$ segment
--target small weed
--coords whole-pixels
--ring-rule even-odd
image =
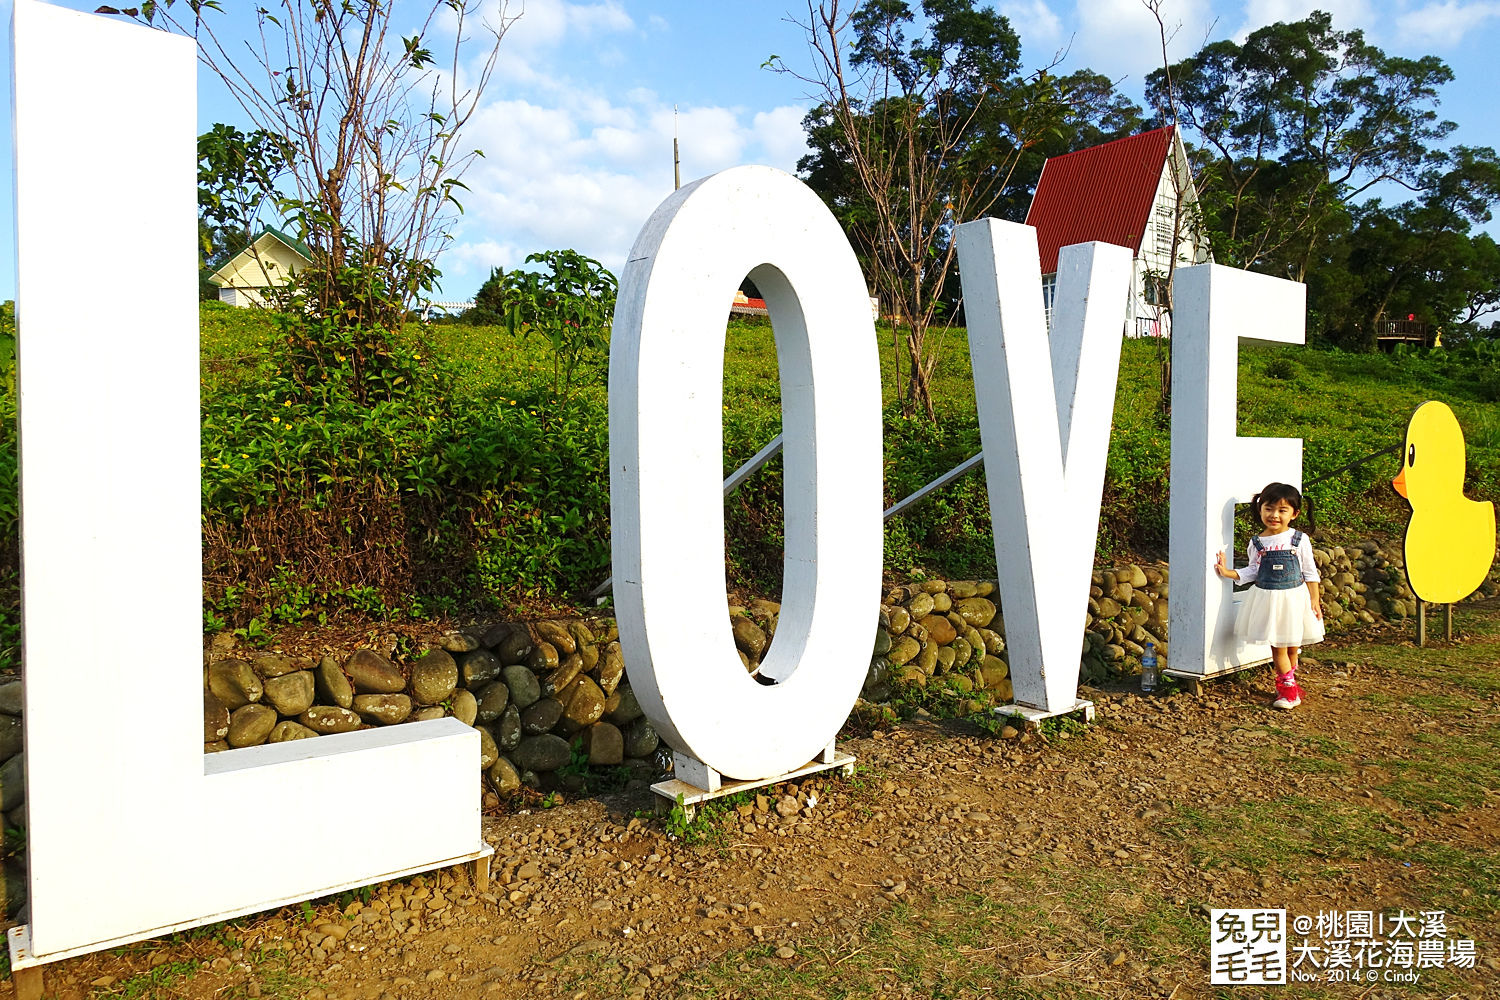
[[[551,809],[564,803],[563,795],[556,791],[550,791],[543,796],[540,805],[541,809]]]
[[[128,998],[154,996],[178,979],[191,978],[199,968],[195,961],[183,961],[181,962],[166,962],[148,971],[121,981],[113,987],[113,995]]]

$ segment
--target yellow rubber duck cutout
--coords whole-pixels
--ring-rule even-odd
[[[1417,409],[1408,424],[1401,472],[1391,484],[1412,506],[1404,543],[1407,574],[1416,596],[1427,603],[1454,603],[1473,593],[1485,579],[1495,556],[1496,518],[1493,503],[1469,500],[1462,494],[1467,455],[1462,431],[1453,411],[1444,403],[1429,400]]]

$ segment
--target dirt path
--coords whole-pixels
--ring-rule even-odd
[[[486,835],[498,852],[490,892],[478,895],[460,872],[384,885],[362,900],[350,896],[48,968],[49,995],[213,998],[602,997],[1252,997],[1262,989],[1208,986],[1208,907],[1284,907],[1288,914],[1445,911],[1447,939],[1475,939],[1474,968],[1424,969],[1416,984],[1304,984],[1263,990],[1267,996],[1500,996],[1500,610],[1492,606],[1462,615],[1467,642],[1450,650],[1415,650],[1390,633],[1327,645],[1303,672],[1308,702],[1292,714],[1271,711],[1269,680],[1258,674],[1209,684],[1202,697],[1095,690],[1100,719],[1089,729],[1061,723],[1008,739],[967,722],[917,718],[890,730],[852,734],[840,744],[860,758],[854,779],[806,778],[700,820],[684,837],[672,838],[638,790],[486,820]]]

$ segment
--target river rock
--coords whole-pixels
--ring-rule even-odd
[[[406,686],[406,681],[400,670],[385,657],[372,649],[358,649],[345,662],[343,669],[352,683],[354,691],[363,694],[392,694],[402,692]]]
[[[260,676],[268,680],[286,675],[291,673],[310,669],[312,665],[311,661],[302,657],[293,657],[276,654],[263,654],[256,657],[253,662],[253,667]]]
[[[903,665],[915,658],[921,652],[921,645],[914,637],[904,635],[895,639],[886,657],[892,664],[898,666]]]
[[[940,646],[936,648],[937,668],[937,672],[946,672],[953,668],[956,660],[956,652],[952,647],[946,646]]]
[[[412,722],[435,721],[446,717],[447,711],[441,706],[428,706],[414,709],[407,721]]]
[[[892,638],[889,632],[885,628],[877,627],[875,641],[872,651],[872,656],[885,656],[890,650],[892,646]]]
[[[0,766],[0,811],[8,812],[26,799],[24,783],[25,775],[24,752],[14,756]]]
[[[480,638],[481,647],[491,650],[496,650],[506,638],[516,631],[516,627],[510,623],[497,623],[485,629]]]
[[[531,627],[533,635],[539,644],[543,642],[547,643],[554,647],[560,656],[566,656],[577,652],[578,644],[566,625],[560,622],[544,620],[532,623]]]
[[[994,603],[983,597],[970,597],[957,602],[954,606],[954,611],[958,614],[968,623],[977,628],[982,628],[989,625],[994,619],[997,610]]]
[[[767,646],[767,634],[753,620],[744,616],[736,616],[731,623],[735,645],[751,659],[758,661]]]
[[[1009,677],[1009,669],[1007,664],[1002,660],[992,655],[985,655],[978,669],[983,679],[983,685],[986,689],[994,690],[1001,686],[999,682]]]
[[[575,732],[598,721],[603,715],[605,698],[604,694],[595,682],[584,674],[567,690],[568,698],[564,701],[563,720],[565,728],[571,732]]]
[[[918,666],[926,675],[931,676],[935,673],[937,662],[937,646],[930,642],[923,644],[917,656],[911,662]]]
[[[934,602],[932,596],[925,592],[919,592],[905,605],[913,621],[919,621],[934,611]]]
[[[231,747],[238,748],[258,745],[265,743],[278,721],[276,711],[269,706],[252,703],[243,706],[235,710],[230,717],[229,731],[226,738]]]
[[[360,728],[361,722],[360,717],[351,710],[336,706],[312,706],[297,719],[303,725],[321,734],[351,732]]]
[[[940,646],[945,646],[952,642],[958,635],[957,631],[947,618],[936,614],[930,614],[919,620],[919,624],[927,631],[930,642],[934,642]]]
[[[1006,649],[1003,637],[998,633],[990,629],[980,628],[977,631],[986,653],[997,656]]]
[[[554,771],[568,763],[571,757],[571,749],[569,743],[559,736],[549,733],[524,737],[512,754],[518,767],[523,770],[538,772]]]
[[[521,711],[522,732],[527,735],[538,735],[549,732],[562,719],[563,705],[553,698],[546,697],[540,699]]]
[[[204,742],[209,743],[225,739],[229,729],[229,712],[218,698],[206,690],[203,697],[204,705]],[[5,721],[0,718],[0,724]],[[6,758],[12,754],[6,753]]]
[[[583,658],[575,652],[565,656],[558,668],[548,673],[542,680],[542,690],[543,694],[553,695],[566,689],[583,672]]]
[[[269,743],[285,742],[316,737],[318,733],[294,721],[285,720],[278,723],[272,730],[268,738]]]
[[[610,722],[622,727],[639,718],[644,714],[631,686],[625,685],[617,689],[619,700],[618,706],[610,710],[607,717]]]
[[[485,648],[462,653],[456,657],[460,670],[463,686],[475,692],[499,676],[503,669],[503,665],[497,655]]]
[[[482,726],[475,727],[480,737],[480,767],[482,771],[487,770],[500,758],[500,754],[496,740],[489,730]]]
[[[0,683],[0,713],[11,715],[21,715],[23,708],[23,684],[18,679]]]
[[[607,696],[615,692],[624,676],[624,662],[622,649],[618,641],[613,641],[604,646],[598,665],[597,677],[600,688]]]
[[[519,710],[523,710],[538,700],[542,695],[540,683],[535,674],[526,666],[517,664],[504,667],[502,675],[509,692],[509,699]]]
[[[598,644],[599,640],[588,624],[582,621],[574,621],[567,624],[568,632],[574,639],[580,652],[586,647]]]
[[[412,700],[406,694],[369,694],[356,696],[353,703],[353,710],[367,722],[391,725],[405,721],[410,716],[412,709]]]
[[[892,607],[888,614],[890,629],[893,635],[899,635],[905,632],[910,625],[912,620],[910,613],[903,607]]]
[[[477,720],[478,703],[475,695],[467,689],[461,688],[455,691],[450,700],[452,716],[467,725],[473,726]]]
[[[523,731],[520,712],[514,704],[506,708],[492,728],[492,732],[502,752],[507,752],[514,749],[519,743],[523,736]]]
[[[526,660],[526,665],[535,673],[540,676],[558,668],[562,659],[557,648],[550,643],[542,641],[535,645]]]
[[[501,796],[507,796],[516,792],[519,788],[521,783],[519,774],[514,765],[502,755],[494,763],[487,772],[487,776],[492,788]]]
[[[315,679],[311,670],[301,670],[267,679],[264,685],[264,700],[272,706],[281,716],[294,717],[309,709],[314,702],[315,690]]]
[[[435,705],[447,701],[456,689],[459,675],[457,665],[450,654],[440,649],[431,649],[411,663],[411,691],[414,701],[421,705]]]
[[[660,742],[657,732],[649,720],[643,716],[628,724],[622,731],[624,742],[623,750],[627,757],[646,757],[655,752]]]
[[[967,664],[973,653],[973,648],[965,638],[957,636],[951,645],[955,655],[953,665],[955,669],[961,669]]]
[[[622,761],[624,742],[622,732],[610,722],[600,721],[591,725],[583,731],[583,749],[590,765],[603,766],[619,765]]]
[[[934,613],[939,614],[945,614],[949,612],[952,607],[953,599],[948,593],[936,593],[932,595],[934,606]]]
[[[487,685],[480,691],[477,702],[475,722],[486,726],[498,719],[504,711],[509,701],[509,693],[507,685],[502,681],[496,680]]]
[[[208,684],[210,692],[231,712],[247,704],[259,702],[264,694],[263,683],[248,662],[238,659],[224,659],[211,664],[208,669]]]
[[[315,697],[321,703],[334,705],[346,709],[352,706],[353,688],[336,659],[331,656],[322,656],[314,673],[315,685]]]
[[[1118,616],[1122,610],[1119,602],[1110,597],[1100,597],[1097,601],[1098,609],[1097,613],[1099,617],[1108,618],[1112,618]]]
[[[499,643],[494,650],[504,664],[508,665],[525,663],[533,650],[535,645],[530,636],[529,632],[523,628],[516,628]]]
[[[481,644],[477,636],[464,632],[454,632],[442,635],[437,640],[438,647],[456,657],[460,654],[478,650]]]

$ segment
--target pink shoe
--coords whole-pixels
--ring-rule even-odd
[[[1295,679],[1295,671],[1277,677],[1276,685],[1278,696],[1273,702],[1271,707],[1280,710],[1291,710],[1296,708],[1302,703],[1302,691]]]

